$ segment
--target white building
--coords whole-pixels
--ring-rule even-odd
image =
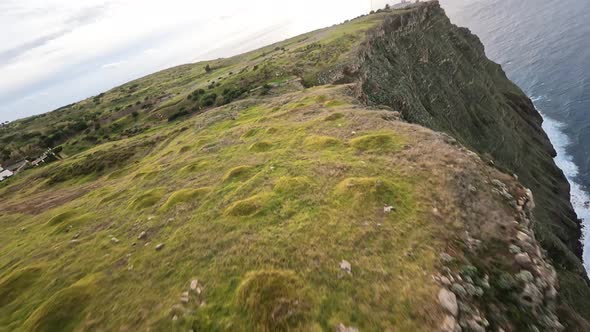
[[[14,173],[13,172],[9,170],[4,170],[0,165],[0,182],[14,175]]]

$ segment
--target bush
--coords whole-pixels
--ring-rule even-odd
[[[176,120],[180,118],[189,114],[190,114],[189,112],[183,109],[175,113],[168,117],[168,122],[171,122]]]
[[[211,93],[204,96],[203,97],[201,101],[202,105],[207,107],[212,106],[215,104],[217,98],[217,94],[215,93]]]

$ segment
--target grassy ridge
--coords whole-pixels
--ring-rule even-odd
[[[0,220],[5,227],[0,264],[8,274],[0,284],[6,302],[0,309],[4,329],[36,330],[41,325],[63,330],[100,328],[110,330],[125,326],[137,328],[226,330],[238,328],[322,330],[343,323],[366,329],[384,329],[403,326],[409,329],[422,329],[433,324],[419,313],[438,310],[432,300],[437,287],[430,281],[437,251],[433,228],[422,216],[418,200],[421,176],[407,174],[407,169],[390,167],[409,140],[380,117],[381,113],[357,110],[352,99],[341,94],[344,88],[325,87],[252,103],[248,101],[207,112],[177,126],[117,142],[117,148],[136,145],[137,141],[156,140],[155,147],[139,161],[128,160],[118,168],[106,168],[86,176],[73,171],[66,181],[23,190],[28,194],[59,194],[60,188],[94,188],[81,196],[31,215],[3,214]],[[188,304],[180,305],[179,298],[192,279],[199,279],[202,294],[191,292]],[[76,164],[101,151],[107,156],[114,146],[106,144],[63,163]],[[63,166],[31,172],[29,179],[61,172]],[[344,258],[353,265],[351,276],[338,267]],[[75,306],[77,314],[65,317],[61,312]],[[3,196],[19,185],[18,181],[2,189]],[[383,213],[383,206],[395,205],[395,212]],[[22,199],[9,196],[6,207]],[[47,265],[35,268],[41,258]],[[276,291],[282,300],[277,304]]]

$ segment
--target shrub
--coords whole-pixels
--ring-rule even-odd
[[[201,101],[202,105],[207,107],[212,106],[215,104],[217,98],[217,94],[215,93],[211,93],[204,96],[203,97]]]
[[[189,114],[191,114],[186,110],[183,109],[173,114],[168,117],[168,122],[172,122],[180,118]]]

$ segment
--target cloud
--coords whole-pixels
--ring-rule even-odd
[[[100,68],[106,69],[119,67],[121,65],[125,63],[125,61],[117,61],[119,62],[114,62],[102,65],[102,67]]]

